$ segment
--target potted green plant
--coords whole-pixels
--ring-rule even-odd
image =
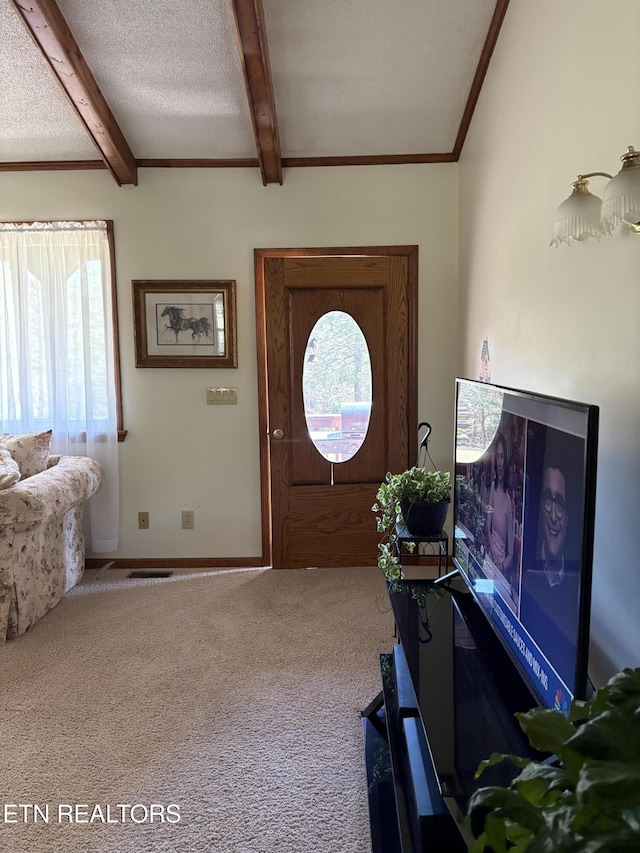
[[[372,510],[377,514],[377,530],[383,534],[378,547],[379,553],[378,564],[389,580],[402,578],[402,571],[396,547],[397,536],[395,527],[401,523],[414,535],[427,535],[440,532],[444,524],[451,498],[450,472],[430,471],[417,465],[397,474],[387,473],[384,481],[380,484]]]
[[[557,757],[547,763],[496,753],[480,765],[479,776],[485,767],[508,759],[522,770],[507,789],[499,786],[481,788],[471,797],[467,817],[468,826],[475,839],[471,853],[526,853],[619,853],[640,849],[640,668],[627,668],[616,675],[588,701],[573,701],[569,717],[557,711],[538,708],[516,716],[534,748]]]

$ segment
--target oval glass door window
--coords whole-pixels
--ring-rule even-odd
[[[308,432],[317,450],[330,462],[340,463],[351,459],[364,443],[369,425],[372,397],[372,377],[370,353],[363,332],[351,315],[341,311],[331,311],[321,317],[311,331],[305,352],[302,378],[304,410]]]

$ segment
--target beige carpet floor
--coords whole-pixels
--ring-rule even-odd
[[[393,618],[377,598],[385,590],[378,568],[292,571],[251,570],[178,574],[167,580],[128,581],[109,571],[79,586],[24,636],[0,648],[0,850],[7,853],[147,853],[369,853],[367,794],[359,713],[379,691],[378,654],[393,646]]]

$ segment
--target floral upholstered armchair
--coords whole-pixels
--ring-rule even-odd
[[[103,468],[97,461],[84,457],[49,455],[51,431],[32,435],[0,437],[0,644],[21,634],[59,602],[64,593],[80,581],[84,571],[83,511],[85,502],[100,488],[104,475]]]

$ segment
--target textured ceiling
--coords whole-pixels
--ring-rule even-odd
[[[167,158],[256,157],[255,146],[229,0],[149,0],[133,3],[129,0],[57,0],[59,5],[91,69],[135,156],[139,158]]]
[[[495,5],[493,0],[362,0],[351,2],[337,0],[263,0],[283,156],[329,156],[434,153],[451,152]]]
[[[0,161],[88,159],[96,158],[96,150],[79,123],[71,106],[63,95],[41,56],[8,0],[0,0],[0,132]]]
[[[496,7],[494,0],[262,0],[281,157],[308,158],[452,154]],[[58,5],[135,159],[256,159],[256,143],[230,0],[58,0]],[[9,0],[0,0],[0,165],[27,161],[100,160],[100,155]]]

